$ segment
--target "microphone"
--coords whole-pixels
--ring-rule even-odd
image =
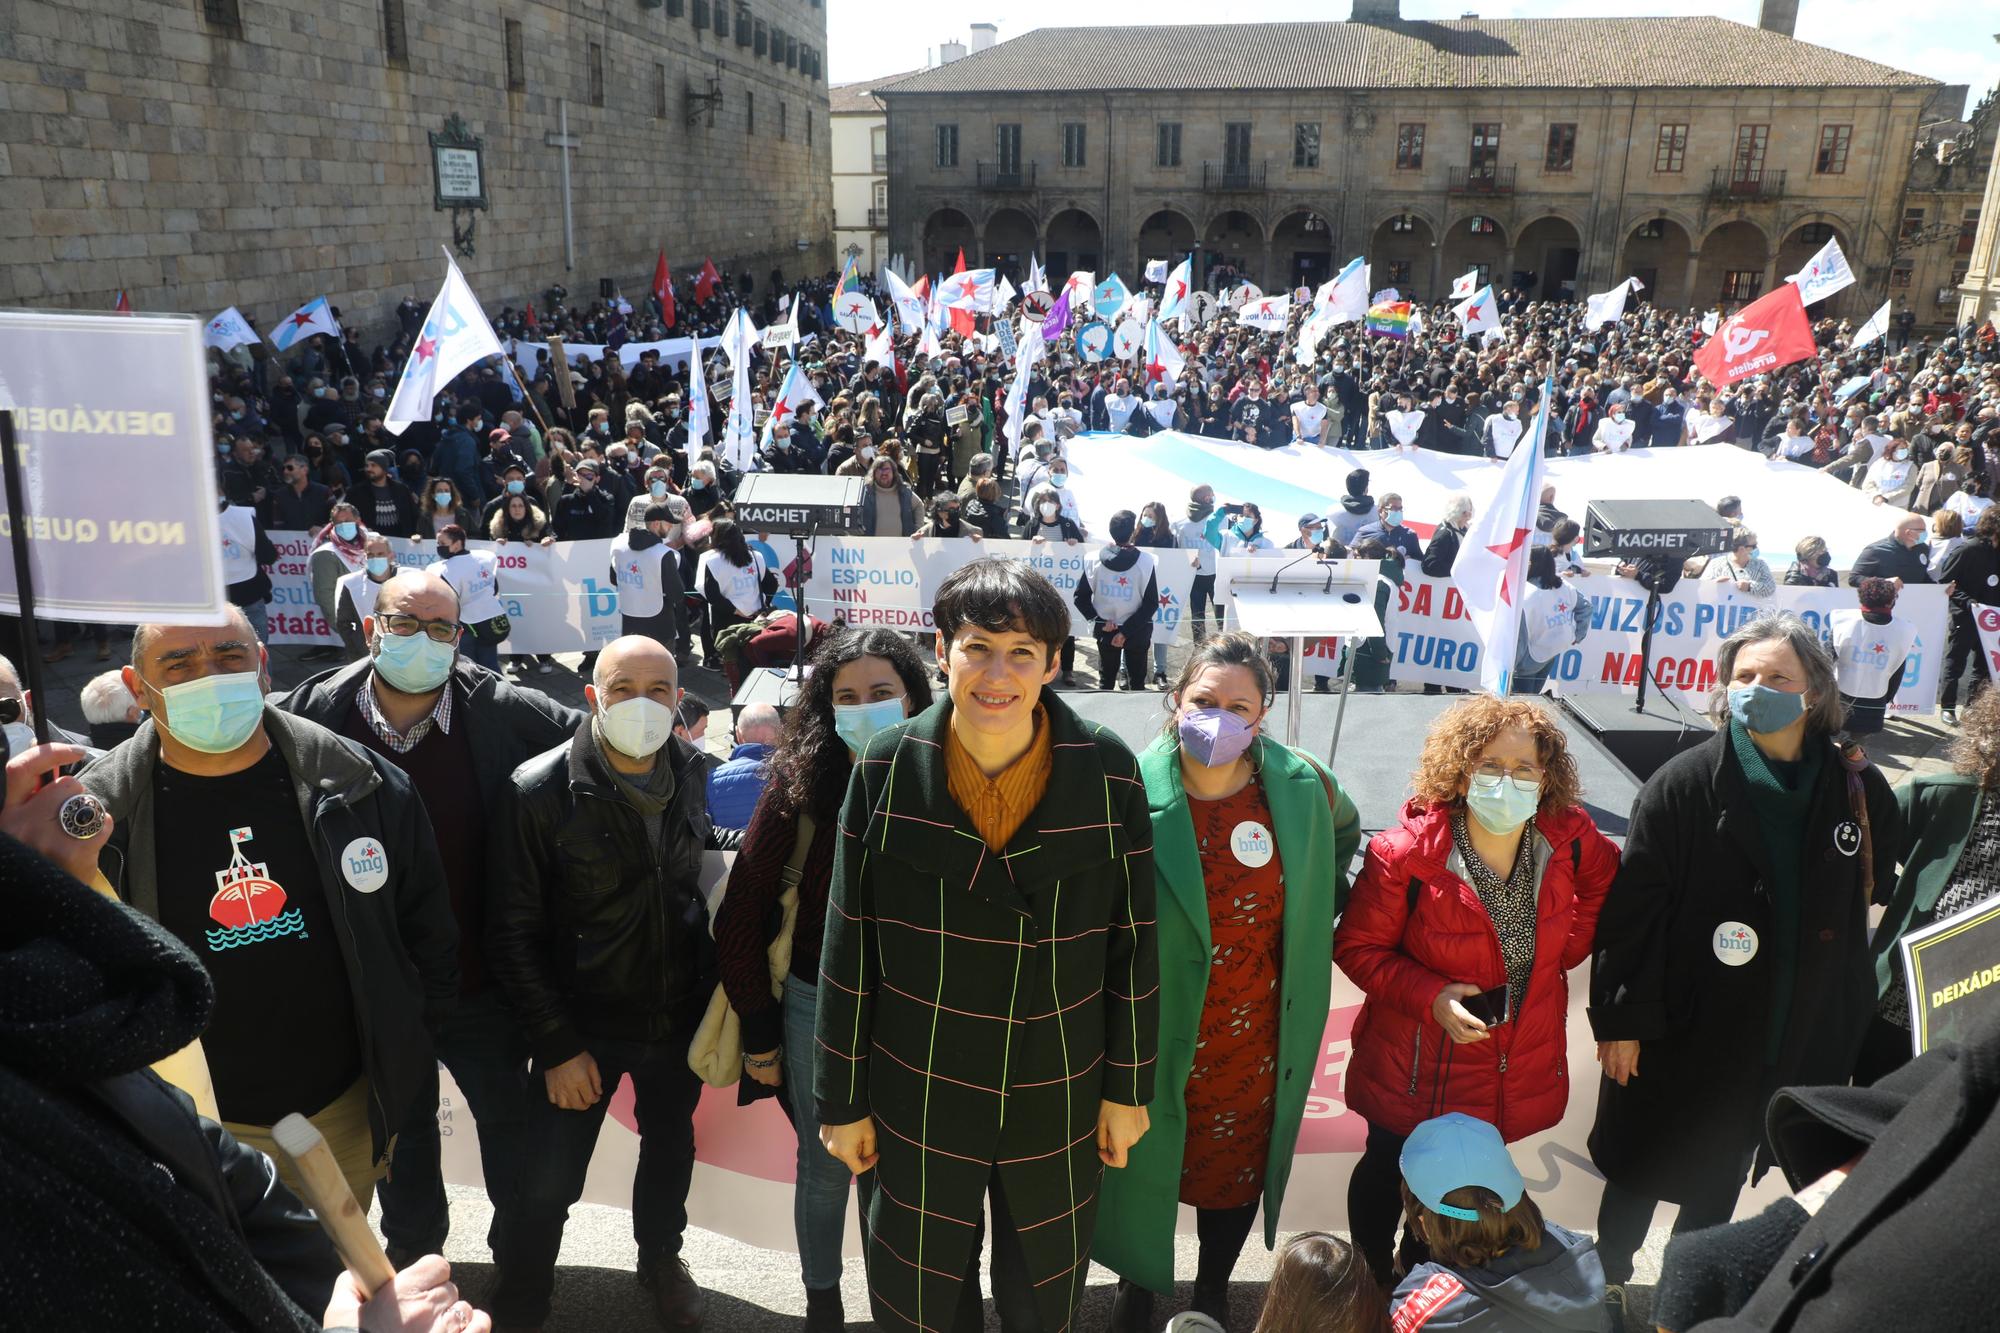
[[[1319,558],[1318,548],[1308,548],[1302,555],[1290,561],[1275,571],[1267,592],[1274,593],[1279,583],[1282,574],[1299,563]]]

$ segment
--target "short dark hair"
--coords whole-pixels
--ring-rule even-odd
[[[948,644],[961,627],[969,625],[992,632],[1024,632],[1044,646],[1048,660],[1053,660],[1058,648],[1071,634],[1072,622],[1067,602],[1047,579],[1018,560],[990,557],[972,561],[950,574],[940,587],[932,613],[937,632]]]
[[[1113,542],[1121,545],[1131,538],[1137,523],[1136,515],[1128,509],[1120,509],[1113,514],[1108,521],[1109,534]]]

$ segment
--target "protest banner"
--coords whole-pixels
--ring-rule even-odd
[[[671,338],[648,342],[628,342],[613,350],[604,344],[566,343],[553,338],[548,342],[534,342],[517,339],[510,344],[513,358],[524,376],[531,378],[545,363],[558,356],[566,356],[572,365],[602,361],[608,352],[615,351],[623,368],[629,372],[646,351],[658,351],[662,367],[683,367],[690,359],[696,340],[689,338]],[[704,351],[712,350],[723,342],[720,335],[700,337],[699,344]]]
[[[1989,671],[1995,673],[1995,678],[2000,679],[2000,607],[1975,605],[1973,616],[1980,643],[1980,649]]]
[[[610,542],[604,538],[542,546],[475,541],[468,548],[493,552],[499,559],[497,591],[511,623],[511,636],[500,646],[503,653],[583,652],[598,648],[619,636],[621,624],[616,587],[610,575]],[[339,641],[314,598],[310,566],[311,534],[295,531],[273,531],[268,534],[280,557],[268,570],[272,586],[267,617],[270,644],[337,646]],[[437,562],[435,541],[391,539],[392,559],[398,569],[423,569]]]
[[[1094,630],[1071,600],[1089,555],[1103,548],[1100,543],[1086,541],[1075,545],[1021,540],[923,540],[842,537],[817,540],[806,595],[811,615],[861,628],[887,627],[915,633],[935,632],[931,611],[939,586],[956,568],[989,555],[1020,559],[1050,580],[1070,607],[1074,634],[1088,641]],[[1154,643],[1172,643],[1176,640],[1195,572],[1186,554],[1169,549],[1155,551],[1159,604],[1154,621]]]
[[[189,317],[0,312],[0,408],[12,411],[25,500],[26,536],[37,617],[104,624],[223,624],[228,613],[202,323]],[[11,520],[0,517],[0,613],[21,613]]]

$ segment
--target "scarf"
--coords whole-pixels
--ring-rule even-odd
[[[331,546],[350,568],[359,568],[365,560],[365,546],[369,534],[366,525],[356,520],[356,538],[351,542],[343,540],[337,535],[335,522],[328,522],[322,529],[318,537],[315,548]]]
[[[1730,721],[1729,739],[1747,785],[1771,869],[1770,889],[1773,909],[1771,1006],[1764,1053],[1767,1068],[1777,1064],[1789,1021],[1796,973],[1801,902],[1800,866],[1806,829],[1823,759],[1823,745],[1809,735],[1799,763],[1775,765],[1762,754],[1743,725]],[[1794,781],[1789,787],[1780,775],[1787,770]]]
[[[591,741],[596,753],[594,757],[622,796],[640,814],[657,858],[663,851],[664,815],[676,792],[671,761],[672,739],[656,753],[653,767],[641,783],[620,771],[610,762],[598,719],[594,714],[591,724]]]
[[[1192,501],[1187,504],[1187,511],[1189,520],[1198,522],[1206,519],[1214,510],[1213,502],[1203,503]]]

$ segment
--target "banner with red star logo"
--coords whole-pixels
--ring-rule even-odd
[[[322,295],[307,303],[278,323],[268,335],[271,342],[281,351],[288,350],[296,343],[320,334],[339,338],[341,331],[333,316],[326,297]]]

